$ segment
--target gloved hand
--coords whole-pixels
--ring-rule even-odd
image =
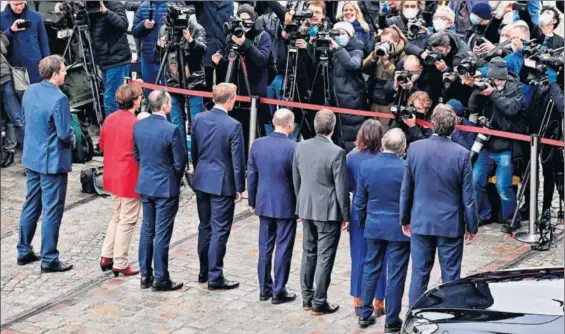
[[[548,78],[548,82],[551,84],[556,83],[557,79],[557,72],[555,70],[551,69],[547,69],[546,72],[546,74]]]

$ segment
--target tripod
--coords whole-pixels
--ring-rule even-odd
[[[98,74],[94,60],[93,49],[88,25],[84,23],[78,24],[76,19],[73,23],[73,32],[71,37],[67,43],[63,56],[68,62],[74,65],[71,45],[75,39],[78,44],[78,49],[80,61],[84,68],[88,79],[90,88],[92,95],[92,100],[96,118],[98,125],[102,125],[104,119],[104,115],[102,109],[102,105],[100,99],[100,88],[102,81]]]

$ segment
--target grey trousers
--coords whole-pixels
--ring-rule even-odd
[[[301,270],[301,286],[303,301],[305,303],[311,302],[313,307],[322,307],[327,301],[327,293],[331,280],[331,274],[334,264],[338,245],[341,233],[341,225],[338,221],[332,222],[324,222],[308,220],[303,220],[303,252]]]

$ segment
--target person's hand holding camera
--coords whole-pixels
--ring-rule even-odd
[[[520,52],[522,51],[524,46],[523,43],[520,38],[512,38],[511,43],[511,45],[513,52]]]
[[[464,85],[471,86],[471,88],[474,84],[474,78],[468,73],[467,73],[463,75],[460,75],[461,81]]]
[[[388,54],[387,56],[384,56],[380,57],[380,61],[382,65],[386,66],[386,64],[387,66],[390,62]]]
[[[218,50],[217,52],[212,55],[212,60],[215,65],[218,65],[220,61],[222,58],[222,57]]]
[[[16,20],[15,20],[11,27],[11,31],[13,32],[17,32],[27,30],[24,28],[19,28],[18,25],[20,24],[24,24],[25,22],[26,21],[22,19],[18,19]]]
[[[413,115],[409,118],[407,118],[403,117],[402,119],[405,124],[410,128],[416,126],[416,119],[415,115]]]
[[[486,96],[490,96],[495,89],[494,87],[489,84],[487,84],[487,89],[486,89],[482,91],[480,91],[480,94]]]
[[[399,86],[403,89],[409,91],[411,91],[413,87],[413,82],[410,80],[403,84],[400,83],[399,84],[397,79],[400,72],[397,71],[395,74],[394,80],[394,84],[393,85],[395,90],[397,90]]]
[[[447,70],[447,66],[445,62],[442,60],[440,60],[435,62],[435,66],[437,70],[443,73],[444,72]]]
[[[495,45],[486,39],[482,38],[483,42],[480,46],[475,46],[473,49],[473,53],[476,55],[487,53],[491,51],[491,50],[495,48]]]
[[[232,35],[232,40],[236,45],[241,46],[245,41],[245,36],[243,35],[240,37],[238,37],[234,35]]]
[[[286,31],[283,30],[281,33],[281,37],[286,40],[287,38],[288,40],[288,33],[287,35]]]
[[[104,4],[103,1],[100,1],[100,11],[103,15],[104,14],[107,12],[107,9]]]
[[[186,39],[188,43],[192,43],[193,39],[189,31],[189,29],[184,29],[183,31],[183,35],[185,39]]]
[[[307,44],[305,40],[303,39],[297,39],[295,44],[297,48],[301,49],[305,49],[307,48]]]
[[[332,38],[330,40],[330,48],[333,49],[337,49],[339,46],[336,41]]]
[[[144,22],[144,27],[149,30],[152,30],[154,26],[155,22],[153,20],[149,20],[147,18]]]

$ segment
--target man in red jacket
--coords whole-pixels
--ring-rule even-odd
[[[135,191],[139,172],[139,168],[134,159],[133,127],[136,121],[135,111],[140,108],[142,97],[142,90],[137,84],[124,84],[116,91],[116,98],[120,109],[107,117],[101,130],[100,141],[100,147],[104,154],[104,189],[112,194],[115,208],[113,218],[108,227],[104,243],[100,265],[103,271],[111,269],[116,277],[120,273],[127,275],[134,275],[138,273],[139,269],[134,269],[128,265],[128,251],[135,226],[138,220],[141,206],[140,196]]]

